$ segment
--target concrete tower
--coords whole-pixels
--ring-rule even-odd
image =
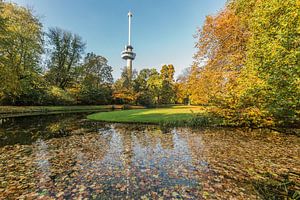
[[[133,51],[133,47],[131,45],[131,22],[132,16],[133,16],[131,12],[128,13],[129,22],[129,26],[128,41],[128,45],[125,46],[125,50],[121,53],[121,57],[125,60],[127,61],[127,68],[129,73],[129,77],[131,81],[132,75],[132,62],[135,58],[136,54]]]

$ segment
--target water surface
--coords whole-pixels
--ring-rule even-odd
[[[94,122],[86,120],[84,114],[61,114],[57,115],[11,118],[0,121],[0,199],[30,198],[57,199],[78,199],[82,198],[95,199],[175,199],[261,199],[260,194],[256,187],[259,180],[265,180],[267,175],[279,177],[292,171],[299,173],[300,160],[299,137],[282,135],[268,131],[245,131],[237,129],[214,129],[192,130],[185,128],[177,128],[162,131],[158,126],[111,124]],[[293,181],[299,181],[298,176]]]

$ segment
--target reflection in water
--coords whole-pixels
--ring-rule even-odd
[[[47,186],[47,182],[51,181],[50,180],[51,174],[50,168],[51,170],[51,165],[48,158],[49,158],[48,151],[48,145],[41,139],[36,142],[37,151],[33,152],[36,154],[35,157],[37,165],[36,166],[37,172],[41,172],[37,174],[37,179],[38,177],[39,182],[37,185],[38,188],[46,188]]]
[[[251,182],[261,178],[265,173],[281,174],[290,170],[299,172],[299,138],[292,136],[284,136],[272,133],[246,132],[236,129],[193,130],[181,128],[163,132],[156,126],[113,124],[106,124],[84,120],[84,115],[66,115],[19,118],[3,121],[0,130],[1,139],[0,152],[0,199],[28,198],[30,199],[51,197],[61,199],[76,199],[80,198],[101,199],[123,199],[144,198],[157,199],[161,197],[168,199],[176,198],[181,199],[260,199]]]
[[[84,114],[59,114],[57,115],[42,116],[20,117],[2,119],[2,124],[0,124],[0,147],[7,145],[20,144],[30,144],[39,139],[48,139],[69,136],[81,130],[75,122],[79,122],[83,120]]]
[[[112,129],[107,132],[104,132],[104,135],[110,134],[109,148],[101,163],[102,164],[107,167],[114,167],[119,168],[124,167],[123,164],[123,144],[121,135],[114,130],[112,125]]]

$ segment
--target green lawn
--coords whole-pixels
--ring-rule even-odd
[[[111,122],[128,122],[145,123],[149,123],[158,124],[162,122],[186,120],[192,117],[194,113],[199,113],[204,112],[203,107],[197,106],[173,106],[169,108],[146,109],[126,110],[109,112],[105,112],[93,114],[88,116],[88,119],[95,120]]]

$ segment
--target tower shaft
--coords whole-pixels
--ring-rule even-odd
[[[127,59],[127,67],[129,80],[132,80],[132,60],[131,59]]]

